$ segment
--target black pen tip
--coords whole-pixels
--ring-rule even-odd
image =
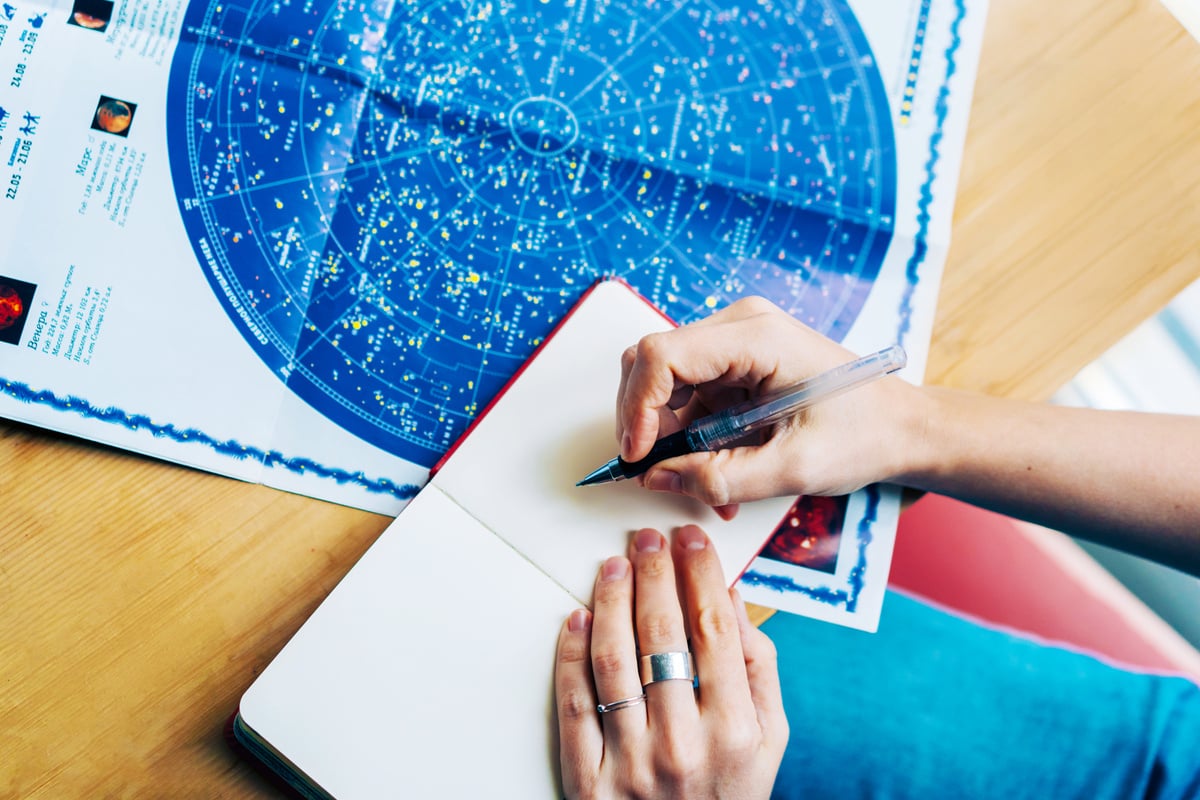
[[[619,470],[617,460],[614,459],[598,468],[576,483],[577,487],[582,486],[586,486],[612,482],[622,477]]]

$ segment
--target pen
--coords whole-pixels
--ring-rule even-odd
[[[631,463],[618,456],[595,470],[575,485],[583,486],[605,483],[636,477],[663,460],[692,453],[718,450],[732,445],[751,433],[775,423],[821,401],[858,387],[905,367],[907,353],[897,344],[836,367],[781,390],[737,404],[717,413],[693,421],[684,429],[658,440],[646,457]]]

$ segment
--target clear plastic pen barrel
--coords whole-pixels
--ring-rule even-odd
[[[900,345],[892,346],[814,376],[782,390],[735,405],[718,413],[693,422],[687,429],[688,442],[695,451],[710,451],[730,446],[748,434],[766,427],[797,413],[815,403],[850,390],[886,374],[903,368],[906,363],[906,353]]]

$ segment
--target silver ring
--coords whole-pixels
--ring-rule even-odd
[[[640,674],[643,687],[655,682],[667,680],[685,680],[695,683],[696,679],[693,655],[687,651],[644,654],[640,659]]]
[[[602,714],[643,703],[646,699],[646,695],[643,693],[639,695],[622,699],[606,704],[599,704],[596,706],[598,713]]]

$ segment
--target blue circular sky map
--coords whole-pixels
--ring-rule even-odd
[[[896,177],[894,140],[886,94],[864,35],[845,2],[622,2],[618,0],[500,0],[409,3],[290,0],[240,4],[191,2],[170,74],[169,143],[172,174],[186,230],[217,297],[253,349],[297,395],[338,426],[404,459],[431,466],[598,276],[623,277],[679,323],[700,318],[746,294],[762,294],[833,338],[844,337],[870,292],[892,236]]]

